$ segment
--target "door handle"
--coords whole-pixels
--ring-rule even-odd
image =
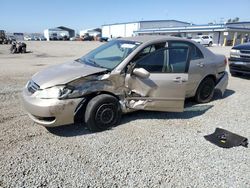
[[[200,62],[196,64],[198,65],[196,66],[203,67],[205,66],[204,63]]]
[[[177,77],[172,80],[175,82],[180,83],[187,82],[187,80],[185,79],[180,78],[182,77]]]

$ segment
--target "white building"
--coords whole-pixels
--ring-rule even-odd
[[[75,31],[71,29],[66,27],[60,26],[61,27],[52,28],[44,30],[44,36],[48,41],[51,40],[58,40],[69,39],[70,37],[74,37],[75,35]]]
[[[213,43],[216,45],[234,45],[239,44],[244,42],[246,37],[250,36],[250,22],[238,22],[234,23],[214,24],[210,24],[198,25],[180,21],[174,20],[154,20],[150,21],[143,21],[123,23],[103,25],[102,28],[102,36],[110,38],[124,37],[128,37],[136,35],[158,35],[175,36],[182,37],[190,39],[198,35],[209,35],[213,37]]]
[[[142,21],[134,22],[120,23],[103,25],[102,28],[102,37],[114,38],[121,37],[129,37],[134,36],[135,32],[139,30],[146,29],[154,29],[165,27],[170,27],[185,26],[190,25],[190,23],[174,20],[151,20],[149,21]]]

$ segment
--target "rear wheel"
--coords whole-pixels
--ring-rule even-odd
[[[200,84],[197,90],[195,97],[196,102],[201,103],[205,103],[209,102],[213,98],[215,85],[215,81],[210,77],[206,77]]]
[[[91,99],[87,106],[85,114],[85,121],[89,130],[94,131],[102,131],[110,128],[117,124],[120,120],[121,116],[121,110],[119,102],[116,98],[110,95],[105,94],[101,94]]]
[[[211,42],[209,42],[208,46],[211,47],[213,43]]]

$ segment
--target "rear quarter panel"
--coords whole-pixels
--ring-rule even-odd
[[[196,43],[197,44],[194,43],[202,52],[204,56],[204,59],[200,60],[204,63],[205,66],[201,69],[199,70],[196,68],[197,64],[196,66],[197,61],[191,62],[189,72],[191,74],[195,74],[200,76],[194,76],[197,78],[199,77],[199,80],[196,80],[196,86],[192,88],[192,91],[189,87],[189,89],[186,94],[186,97],[191,97],[195,96],[197,90],[200,84],[204,78],[210,75],[214,76],[216,79],[217,81],[220,77],[219,73],[222,72],[224,72],[226,68],[224,60],[226,58],[222,55],[219,55],[215,54],[205,47],[201,45]],[[191,69],[193,68],[197,69],[195,71]],[[191,75],[190,78],[192,77]],[[193,62],[193,66],[192,64]]]

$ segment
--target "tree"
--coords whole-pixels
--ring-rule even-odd
[[[231,18],[227,20],[227,23],[234,23],[239,22],[240,18],[239,20],[239,17],[234,17],[236,18],[232,19]]]
[[[232,20],[233,23],[238,22],[239,22],[239,17],[237,17]]]

